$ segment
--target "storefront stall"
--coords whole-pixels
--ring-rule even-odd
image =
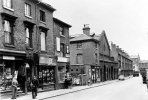
[[[53,58],[45,57],[41,56],[39,59],[38,74],[39,83],[39,87],[43,89],[51,89],[51,90],[55,89],[55,71],[56,63]]]
[[[1,51],[0,54],[0,87],[1,91],[9,91],[11,90],[11,86],[12,78],[15,74],[15,76],[18,80],[18,75],[20,74],[24,74],[25,76],[25,71],[23,71],[25,63],[25,52],[21,51],[23,52],[17,51],[19,52],[15,51]],[[20,82],[19,85],[20,87]]]

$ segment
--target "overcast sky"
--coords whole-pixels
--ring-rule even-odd
[[[63,21],[73,26],[70,30],[70,34],[80,34],[82,33],[82,29],[84,24],[89,24],[91,31],[97,34],[100,34],[104,29],[105,31],[109,42],[110,41],[111,41],[116,44],[130,55],[137,55],[139,54],[141,59],[144,60],[148,60],[148,0],[41,0],[43,1],[50,4],[52,6],[57,10],[54,13],[54,17],[58,18]]]

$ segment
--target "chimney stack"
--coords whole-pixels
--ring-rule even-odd
[[[89,24],[84,24],[83,33],[89,36],[90,36],[90,31]]]

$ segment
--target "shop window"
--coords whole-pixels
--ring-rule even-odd
[[[5,39],[5,43],[13,45],[14,41],[13,31],[13,27],[12,22],[11,22],[8,20],[4,20],[4,31]]]
[[[45,21],[45,12],[41,10],[40,11],[40,21],[46,22]]]
[[[31,5],[30,5],[26,3],[25,4],[25,16],[31,17]]]
[[[12,0],[3,0],[3,5],[4,7],[12,9]]]
[[[53,84],[54,82],[54,69],[52,68],[45,68],[47,67],[44,68],[39,70],[39,83],[42,84],[43,82],[43,85],[49,84]]]
[[[59,66],[58,69],[59,79],[59,83],[63,83],[65,81],[65,77],[66,69],[64,66]]]

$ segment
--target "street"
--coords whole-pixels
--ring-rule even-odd
[[[108,81],[108,83],[103,82],[95,85],[87,86],[82,86],[74,87],[71,89],[63,89],[52,91],[45,92],[39,93],[38,92],[37,100],[85,100],[83,99],[88,100],[148,100],[148,91],[146,85],[142,83],[142,78],[140,77],[142,76],[138,77],[129,78],[123,81],[113,81],[109,83]],[[31,93],[25,96],[21,96],[16,99],[18,100],[32,100],[32,98]],[[3,97],[2,100],[10,100],[10,98],[4,99]],[[105,85],[103,84],[105,83]],[[92,88],[89,88],[90,87]],[[80,91],[77,91],[78,90]]]
[[[97,87],[89,89],[82,91],[69,94],[56,97],[48,99],[46,100],[148,100],[148,93],[146,87],[146,85],[143,85],[142,82],[141,77],[133,77],[135,78],[131,78],[124,81],[118,82],[111,84]]]

